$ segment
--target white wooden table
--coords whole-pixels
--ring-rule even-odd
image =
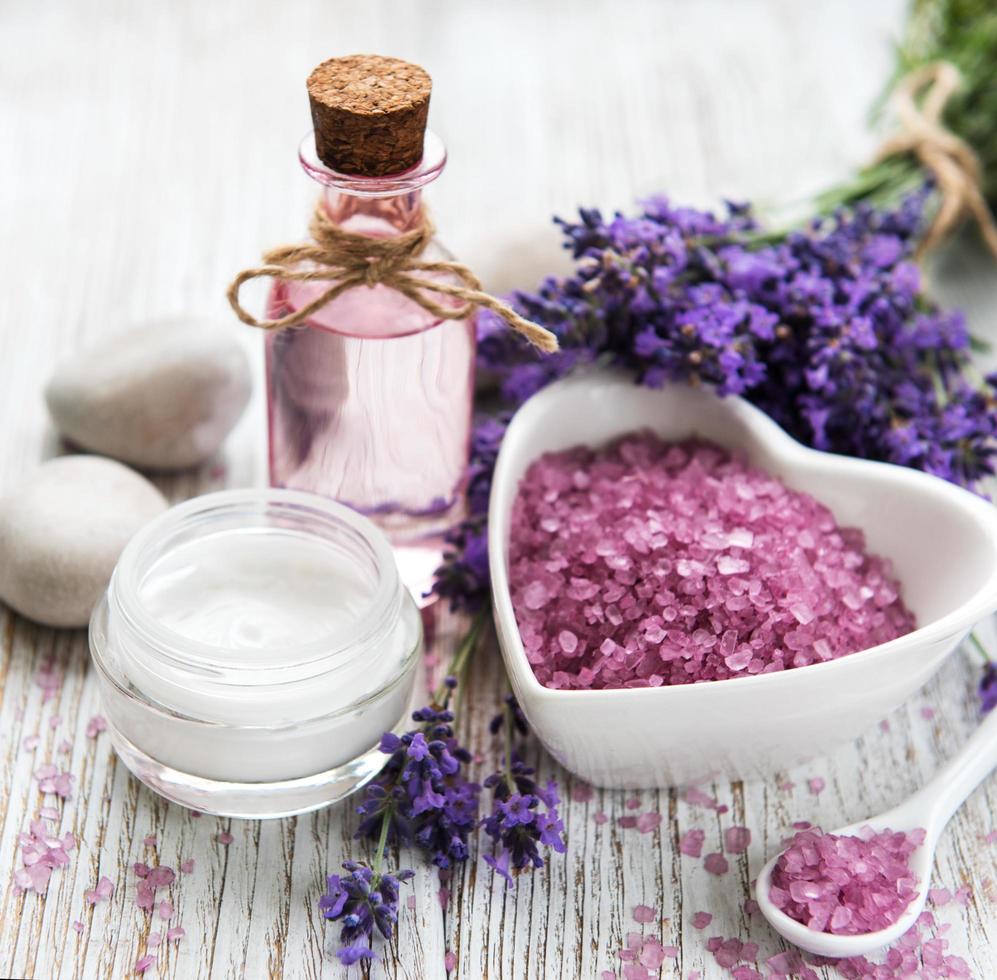
[[[609,0],[267,3],[262,0],[187,0],[141,4],[124,0],[4,0],[0,14],[0,490],[57,449],[39,393],[57,357],[136,318],[204,311],[232,323],[222,293],[231,276],[264,247],[301,236],[314,190],[295,164],[296,144],[308,125],[303,80],[313,65],[332,54],[374,50],[424,63],[436,79],[431,123],[448,141],[452,164],[431,195],[444,236],[496,289],[529,285],[564,263],[548,216],[584,204],[621,207],[658,189],[690,203],[715,203],[723,194],[772,201],[796,198],[842,175],[871,150],[865,115],[889,68],[889,42],[902,17],[897,0],[613,2]],[[158,950],[157,975],[181,978],[343,975],[325,948],[337,930],[324,924],[316,905],[326,874],[365,850],[350,840],[356,821],[349,804],[298,819],[259,823],[195,818],[139,786],[116,760],[105,737],[85,738],[86,722],[98,709],[83,633],[41,629],[4,611],[0,622],[0,977],[116,977],[128,975],[155,927],[136,907],[132,862],[197,863],[171,890],[186,939]],[[459,977],[589,978],[620,966],[616,955],[631,930],[654,932],[679,951],[661,975],[722,977],[703,943],[712,934],[754,939],[767,957],[781,948],[770,931],[741,910],[748,883],[794,818],[834,827],[893,805],[927,778],[973,729],[978,665],[957,653],[922,694],[879,728],[833,755],[765,782],[711,787],[730,812],[722,816],[681,803],[675,792],[641,793],[641,809],[659,809],[667,818],[659,831],[647,835],[618,826],[630,794],[607,792],[565,807],[569,851],[510,892],[474,862],[457,871],[443,910],[435,874],[423,868],[402,908],[399,936],[371,976],[442,977],[446,951],[455,953]],[[935,884],[974,890],[968,908],[945,909],[953,951],[967,958],[978,978],[997,977],[997,847],[982,840],[993,827],[997,785],[975,793],[942,842]],[[69,868],[54,873],[47,897],[14,895],[11,879],[19,834],[43,801],[31,773],[47,761],[65,762],[78,779],[60,822],[82,842]],[[227,447],[223,466],[158,482],[172,499],[260,480],[261,405],[258,400]],[[994,276],[984,259],[959,251],[941,263],[939,291],[969,306],[975,330],[994,338]],[[721,879],[677,852],[678,837],[691,826],[706,830],[706,851],[719,850],[721,829],[734,822],[750,826],[753,844]],[[461,731],[487,755],[486,724],[503,690],[494,651],[486,651],[476,668]],[[113,899],[88,910],[83,895],[104,874],[118,883]],[[62,680],[58,695],[44,704],[36,672],[50,660]],[[630,915],[639,902],[659,910],[661,927],[636,927]],[[460,623],[442,614],[435,649],[445,656]],[[697,909],[715,914],[703,933],[689,924]],[[828,783],[817,797],[806,786],[813,775]]]

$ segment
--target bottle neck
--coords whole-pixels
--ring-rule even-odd
[[[330,219],[348,231],[373,237],[391,237],[411,231],[421,226],[424,220],[422,192],[418,189],[389,195],[362,197],[327,185],[323,190],[323,206]]]

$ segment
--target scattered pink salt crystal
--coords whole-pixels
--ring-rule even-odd
[[[413,911],[416,907],[416,895],[409,895],[406,900],[407,908]]]
[[[98,714],[91,717],[87,724],[85,732],[87,738],[96,738],[97,735],[107,729],[107,721],[102,715]]]
[[[134,862],[133,869],[137,877],[142,878],[147,877],[150,871],[149,866],[143,862]]]
[[[625,807],[632,810],[640,808],[641,804],[641,800],[637,797],[628,798],[625,802]]]
[[[986,843],[991,844],[997,843],[997,830],[990,830],[985,837]]]
[[[817,796],[826,788],[826,781],[821,777],[813,777],[807,780],[808,788],[811,794]]]
[[[450,897],[450,890],[442,886],[438,891],[437,895],[440,906],[445,912],[448,906]]]
[[[570,797],[574,802],[585,803],[590,801],[594,796],[594,790],[592,786],[586,783],[574,781],[572,785],[570,793]]]
[[[137,960],[134,966],[134,972],[141,974],[146,972],[149,968],[153,966],[155,962],[155,956],[147,954]]]
[[[708,872],[719,876],[725,874],[729,869],[729,864],[725,857],[720,853],[710,853],[704,859],[704,867]]]
[[[695,786],[690,786],[685,789],[682,794],[682,799],[688,804],[714,810],[718,809],[718,802],[716,799]]]
[[[742,907],[745,914],[749,917],[759,912],[760,912],[760,907],[756,900],[752,898],[748,898],[744,902]]]
[[[724,848],[727,852],[732,854],[745,852],[750,844],[751,838],[751,832],[747,827],[741,826],[733,826],[725,829],[724,834]]]
[[[908,865],[909,857],[924,840],[925,832],[921,829],[909,833],[886,831],[877,833],[866,826],[856,836],[825,834],[818,828],[799,831],[778,858],[772,873],[770,897],[775,905],[792,918],[817,931],[846,935],[854,935],[884,929],[899,918],[917,894],[917,883]]]
[[[158,906],[158,913],[161,920],[168,920],[174,913],[174,908],[171,902],[167,900],[161,901]]]
[[[143,843],[144,846],[153,848],[157,846],[157,839],[155,835],[149,835],[144,838]]]
[[[35,774],[41,791],[46,794],[53,794],[63,799],[68,799],[72,793],[72,786],[76,777],[67,771],[59,771],[54,765],[45,764]]]
[[[32,734],[24,738],[21,743],[22,747],[25,751],[32,751],[38,746],[40,739],[37,734]]]
[[[40,807],[39,814],[41,818],[53,820],[58,820],[60,815],[57,808],[49,806]]]
[[[157,932],[153,932],[149,934],[146,944],[147,949],[156,949],[161,945],[162,939],[161,933]]]
[[[72,744],[68,739],[63,739],[60,743],[58,748],[59,753],[65,755],[70,753],[72,749]]]
[[[181,862],[180,869],[184,874],[189,874],[193,872],[195,868],[195,861],[192,857]]]
[[[177,926],[169,929],[166,934],[167,941],[175,941],[184,938],[186,934],[184,927]]]
[[[962,886],[953,894],[953,900],[958,904],[964,907],[968,906],[968,904],[972,896],[972,892],[970,886]]]
[[[634,433],[598,450],[582,447],[545,455],[533,463],[521,481],[511,520],[509,573],[513,604],[529,661],[540,683],[552,688],[629,688],[690,683],[747,676],[827,661],[902,635],[915,627],[886,561],[865,551],[862,533],[837,526],[829,509],[714,445],[701,442],[669,444],[648,433]]]
[[[683,834],[679,842],[679,850],[684,855],[696,858],[701,857],[703,845],[705,841],[705,831],[693,828]]]
[[[608,816],[605,812],[601,811],[597,811],[593,814],[593,818],[596,823],[600,825],[605,824],[609,820]]]
[[[929,901],[936,907],[943,907],[951,902],[953,898],[952,894],[948,888],[938,888],[936,889],[929,889],[928,894]]]
[[[794,781],[786,780],[782,780],[777,785],[777,789],[783,792],[791,792],[795,787]]]
[[[93,905],[111,898],[114,891],[114,884],[111,879],[101,876],[95,888],[85,892],[84,897],[88,904]]]
[[[448,973],[453,971],[457,965],[457,955],[452,951],[446,951],[444,958],[444,965],[445,969]]]
[[[644,924],[652,922],[657,919],[657,914],[656,910],[649,906],[641,904],[636,906],[633,911],[633,917],[634,921]]]
[[[687,980],[701,980],[701,972],[698,970],[691,970],[687,976]]]
[[[77,934],[81,934],[85,931],[85,926],[83,922],[78,920],[74,920],[72,924],[73,929]]]
[[[58,868],[65,867],[70,861],[69,853],[77,846],[72,834],[66,833],[61,837],[47,825],[42,818],[30,822],[29,830],[18,835],[21,866],[14,870],[14,888],[15,894],[25,891],[33,891],[39,894],[45,894],[52,872]]]
[[[713,921],[713,914],[703,911],[698,911],[693,914],[692,923],[695,929],[704,929]]]
[[[611,970],[602,970],[600,976],[602,980],[618,980],[618,976],[616,972]]]
[[[146,879],[154,888],[165,887],[172,885],[176,878],[176,874],[174,870],[167,866],[158,866],[150,869]]]
[[[636,828],[641,833],[651,833],[661,825],[663,818],[661,814],[657,812],[652,812],[648,811],[637,816],[636,823]]]
[[[56,714],[49,718],[49,728],[53,731],[58,728],[62,720],[62,715]]]
[[[628,829],[634,829],[637,825],[637,817],[633,815],[624,815],[619,817],[617,822],[621,828]]]
[[[234,837],[229,831],[221,831],[216,836],[216,841],[220,844],[227,846],[234,842]]]
[[[35,684],[42,689],[42,700],[45,704],[58,694],[62,685],[62,677],[57,668],[54,658],[48,657],[37,668],[34,677]]]
[[[935,712],[933,708],[929,706],[924,706],[920,709],[920,713],[923,718],[927,720],[932,720],[935,716]]]

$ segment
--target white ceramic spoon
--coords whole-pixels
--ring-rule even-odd
[[[769,897],[770,879],[778,854],[768,861],[757,878],[755,893],[761,911],[773,928],[792,944],[812,953],[837,958],[863,955],[893,943],[913,925],[923,909],[929,888],[936,844],[949,819],[981,781],[997,766],[997,708],[988,716],[958,754],[949,761],[927,785],[892,810],[832,832],[838,835],[853,835],[866,825],[876,830],[911,831],[923,827],[926,832],[925,841],[910,855],[910,866],[919,884],[918,894],[901,917],[893,925],[878,931],[854,935],[840,935],[815,931],[791,918],[773,904]]]

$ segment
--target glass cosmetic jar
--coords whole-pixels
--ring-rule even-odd
[[[216,492],[183,503],[150,522],[128,543],[90,625],[90,645],[109,731],[118,755],[136,776],[164,797],[204,812],[251,818],[275,817],[312,810],[339,800],[374,776],[386,758],[376,749],[382,732],[404,726],[421,662],[422,632],[418,608],[401,582],[388,540],[370,521],[339,503],[308,493],[275,488]]]

